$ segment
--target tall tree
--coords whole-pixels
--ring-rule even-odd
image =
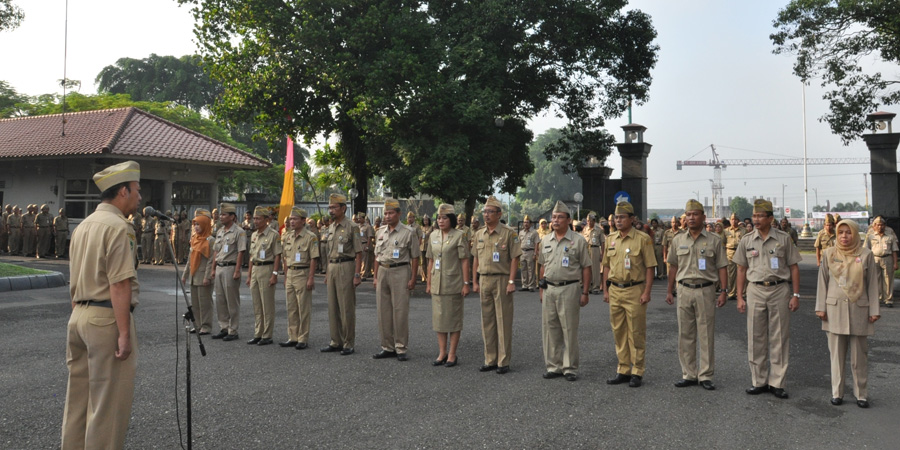
[[[0,32],[17,28],[25,18],[24,11],[10,0],[0,0]]]
[[[745,197],[737,196],[732,198],[729,206],[733,214],[737,215],[742,220],[751,216],[752,214],[753,207]]]
[[[28,96],[18,93],[7,81],[0,80],[0,118],[4,118],[11,117],[22,114],[21,108],[29,101]]]
[[[858,138],[868,128],[864,117],[881,106],[900,103],[900,81],[895,74],[885,76],[872,68],[874,60],[880,60],[895,72],[900,59],[900,2],[864,0],[792,0],[780,11],[773,23],[777,31],[770,36],[775,46],[774,53],[796,55],[793,73],[805,81],[821,76],[821,86],[832,88],[823,97],[829,101],[829,112],[821,117],[842,140],[845,145]]]
[[[535,167],[534,172],[525,179],[525,187],[517,192],[517,201],[528,201],[536,203],[546,202],[549,206],[540,212],[546,212],[557,199],[572,199],[575,193],[581,191],[582,185],[580,177],[576,174],[567,174],[563,172],[564,164],[557,160],[546,158],[544,151],[548,146],[564,138],[562,132],[557,129],[551,129],[536,138],[534,142],[529,146],[529,156]],[[532,215],[536,211],[527,211]]]

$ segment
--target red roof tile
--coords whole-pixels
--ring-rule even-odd
[[[260,158],[231,146],[136,108],[124,108],[70,113],[66,113],[64,133],[61,114],[4,119],[0,119],[0,159],[106,154],[141,159],[158,159],[216,165],[229,168],[246,169],[271,167],[270,163]]]

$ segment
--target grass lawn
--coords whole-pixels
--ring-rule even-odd
[[[0,263],[0,277],[4,277],[19,276],[29,275],[46,274],[51,272],[41,270],[33,269],[25,267],[12,264]]]

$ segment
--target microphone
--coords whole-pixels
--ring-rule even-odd
[[[156,210],[150,206],[146,206],[145,209],[148,216],[152,216],[155,217],[172,222],[176,221],[172,218],[167,216],[161,212],[160,212]]]

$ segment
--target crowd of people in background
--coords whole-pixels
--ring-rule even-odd
[[[0,254],[41,258],[64,258],[67,254],[69,223],[64,209],[59,209],[58,215],[54,217],[50,212],[49,206],[45,204],[40,206],[33,204],[28,204],[24,215],[19,206],[6,204],[0,217]]]

